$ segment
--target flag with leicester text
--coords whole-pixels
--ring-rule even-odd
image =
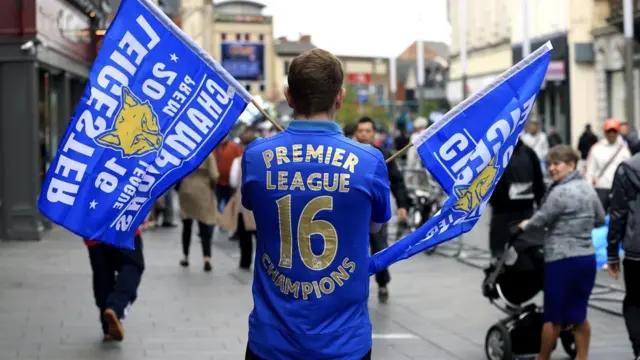
[[[174,184],[197,168],[227,134],[251,99],[250,94],[212,58],[192,41],[150,0],[123,0],[113,21],[105,35],[100,51],[92,67],[86,87],[46,176],[38,202],[40,211],[54,222],[83,237],[98,240],[118,247],[133,248],[133,236],[156,200]]]
[[[486,87],[461,103],[417,137],[413,143],[427,169],[448,195],[443,208],[420,228],[371,258],[369,271],[375,273],[394,263],[454,238],[471,230],[480,217],[508,163],[544,80],[551,55],[552,47],[549,42],[541,47],[504,73]]]

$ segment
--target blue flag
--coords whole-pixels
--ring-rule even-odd
[[[119,247],[133,248],[133,235],[148,213],[155,201],[175,183],[196,169],[226,135],[251,100],[250,94],[204,51],[194,43],[150,0],[123,0],[113,21],[105,35],[100,51],[92,67],[86,87],[46,176],[38,202],[40,211],[52,221],[85,238],[97,240]]]
[[[551,56],[552,45],[548,42],[504,73],[492,83],[478,93],[462,102],[419,136],[413,143],[427,169],[449,196],[442,209],[417,230],[371,258],[369,270],[373,274],[396,262],[456,237],[471,230],[480,217],[509,161],[544,79]]]

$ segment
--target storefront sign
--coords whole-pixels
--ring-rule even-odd
[[[91,62],[92,53],[91,44],[91,30],[89,17],[62,0],[37,0],[36,26],[39,37],[46,42],[47,47],[57,50],[76,59]]]
[[[371,74],[367,73],[348,73],[347,76],[347,82],[353,84],[369,84],[371,81]]]
[[[550,61],[545,77],[545,81],[562,81],[566,78],[564,61]]]
[[[247,80],[254,81],[264,79],[264,45],[259,43],[223,43],[221,51],[221,64],[236,80]]]

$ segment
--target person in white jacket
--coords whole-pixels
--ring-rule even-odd
[[[606,212],[608,212],[610,201],[610,195],[614,177],[616,170],[621,163],[632,156],[625,141],[620,135],[620,123],[617,119],[611,118],[604,122],[603,129],[605,133],[605,137],[592,146],[586,161],[585,177],[588,182],[593,185],[599,197]]]
[[[521,141],[526,145],[532,149],[533,149],[537,156],[540,160],[544,171],[546,171],[544,164],[545,164],[547,156],[549,149],[548,139],[546,134],[539,130],[539,123],[536,119],[532,119],[528,121],[526,128],[526,132],[520,136]]]
[[[422,169],[423,167],[421,159],[419,155],[415,146],[413,146],[408,149],[407,154],[407,169]],[[423,117],[419,117],[415,119],[413,124],[414,130],[410,138],[411,143],[427,128],[428,124],[428,120]]]

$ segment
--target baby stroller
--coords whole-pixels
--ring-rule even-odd
[[[535,355],[539,352],[541,343],[541,333],[544,321],[543,316],[543,308],[530,301],[543,289],[544,281],[544,254],[543,245],[531,238],[531,234],[525,235],[515,226],[511,231],[512,236],[506,246],[504,254],[494,263],[484,270],[485,276],[482,286],[483,295],[494,305],[508,315],[491,326],[487,332],[485,340],[485,352],[488,360],[514,360],[522,357]],[[576,355],[574,335],[571,328],[564,328],[560,335],[561,345],[572,360]]]

